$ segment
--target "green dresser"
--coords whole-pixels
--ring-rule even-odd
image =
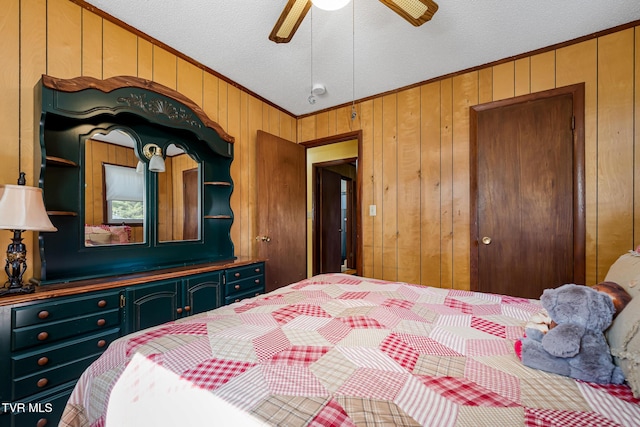
[[[225,289],[225,304],[229,304],[247,298],[264,293],[265,289],[264,263],[257,263],[248,266],[235,268],[226,270],[224,275]]]
[[[194,275],[183,278],[159,281],[133,287],[127,289],[125,301],[127,323],[126,328],[127,333],[135,331],[219,307],[224,300],[222,296],[222,288],[221,271]]]
[[[264,293],[264,262],[251,260],[236,261],[225,263],[192,266],[179,269],[159,270],[145,274],[64,285],[56,288],[40,287],[34,294],[0,300],[0,402],[5,403],[0,409],[0,427],[56,426],[68,399],[78,378],[87,367],[102,354],[109,344],[122,335],[184,317],[207,311],[242,299]]]
[[[12,402],[15,410],[12,417],[6,415],[0,416],[0,426],[56,425],[62,410],[61,402],[66,402],[78,377],[107,347],[110,343],[121,335],[120,290],[111,290],[63,298],[54,298],[39,302],[18,304],[2,307],[3,318],[8,320],[7,336],[3,340],[1,354],[2,366],[9,372],[9,378],[3,378],[1,389],[2,402]]]

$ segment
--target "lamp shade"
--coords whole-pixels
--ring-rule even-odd
[[[165,164],[164,160],[162,156],[158,154],[154,154],[151,158],[149,162],[149,170],[152,172],[165,172]]]
[[[311,0],[314,5],[319,8],[324,10],[331,11],[337,10],[342,8],[346,6],[351,0]]]
[[[142,174],[143,172],[144,174],[144,169],[145,167],[143,162],[139,160],[136,167],[136,173]]]
[[[43,194],[40,188],[22,185],[0,185],[0,229],[16,230],[49,231],[57,231],[57,228],[53,226],[46,212],[43,200]]]

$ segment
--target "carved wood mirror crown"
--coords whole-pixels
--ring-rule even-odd
[[[230,229],[233,219],[230,203],[233,184],[230,174],[234,140],[195,103],[180,93],[157,83],[136,77],[122,76],[101,80],[85,76],[66,80],[44,75],[36,91],[41,110],[36,158],[40,160],[40,186],[44,189],[45,204],[51,219],[60,231],[39,236],[41,265],[35,268],[37,280],[43,284],[235,258]],[[161,169],[150,167],[151,161],[163,163]]]

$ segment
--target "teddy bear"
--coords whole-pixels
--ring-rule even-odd
[[[622,384],[625,379],[621,370],[613,363],[609,346],[603,333],[611,324],[615,308],[611,297],[590,287],[573,284],[566,284],[557,288],[544,290],[540,300],[542,305],[552,322],[552,327],[545,331],[535,328],[526,328],[524,337],[520,339],[521,362],[529,367],[574,378],[585,381],[603,384]]]

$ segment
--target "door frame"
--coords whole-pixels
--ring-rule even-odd
[[[319,174],[322,169],[335,166],[356,162],[356,174],[358,173],[357,161],[358,157],[354,157],[316,163],[312,164],[312,199],[313,203],[312,234],[312,274],[315,275],[319,274],[319,269],[321,262],[321,253],[320,253],[322,230],[321,211],[316,207],[320,206],[320,201],[322,194],[318,192],[319,185]],[[356,242],[355,246],[356,262],[359,251],[357,244],[357,231],[360,221],[356,220]],[[353,208],[352,204],[347,203],[347,214],[357,216],[357,211],[355,214],[352,212]],[[356,204],[355,209],[358,211],[359,200],[356,193]],[[358,185],[359,177],[356,176],[356,189]],[[347,244],[347,252],[349,249],[349,244]],[[346,178],[342,174],[341,178]],[[347,240],[350,240],[347,236]]]
[[[470,107],[469,121],[470,125],[469,151],[470,155],[470,290],[478,291],[479,245],[477,201],[478,185],[477,175],[478,149],[478,114],[487,110],[568,94],[572,95],[573,103],[573,190],[573,238],[574,264],[573,268],[574,282],[584,284],[586,279],[586,232],[585,173],[585,83],[581,83],[562,87],[478,105]]]
[[[357,140],[357,146],[358,156],[356,162],[356,212],[355,214],[358,220],[356,226],[356,275],[362,275],[363,261],[362,217],[362,185],[363,181],[362,168],[360,165],[363,153],[363,143],[362,130],[358,130],[332,136],[313,140],[299,143],[307,149],[316,147],[353,140]],[[315,217],[312,221],[312,233],[316,233],[316,224]],[[315,265],[312,265],[312,272],[315,268]]]

